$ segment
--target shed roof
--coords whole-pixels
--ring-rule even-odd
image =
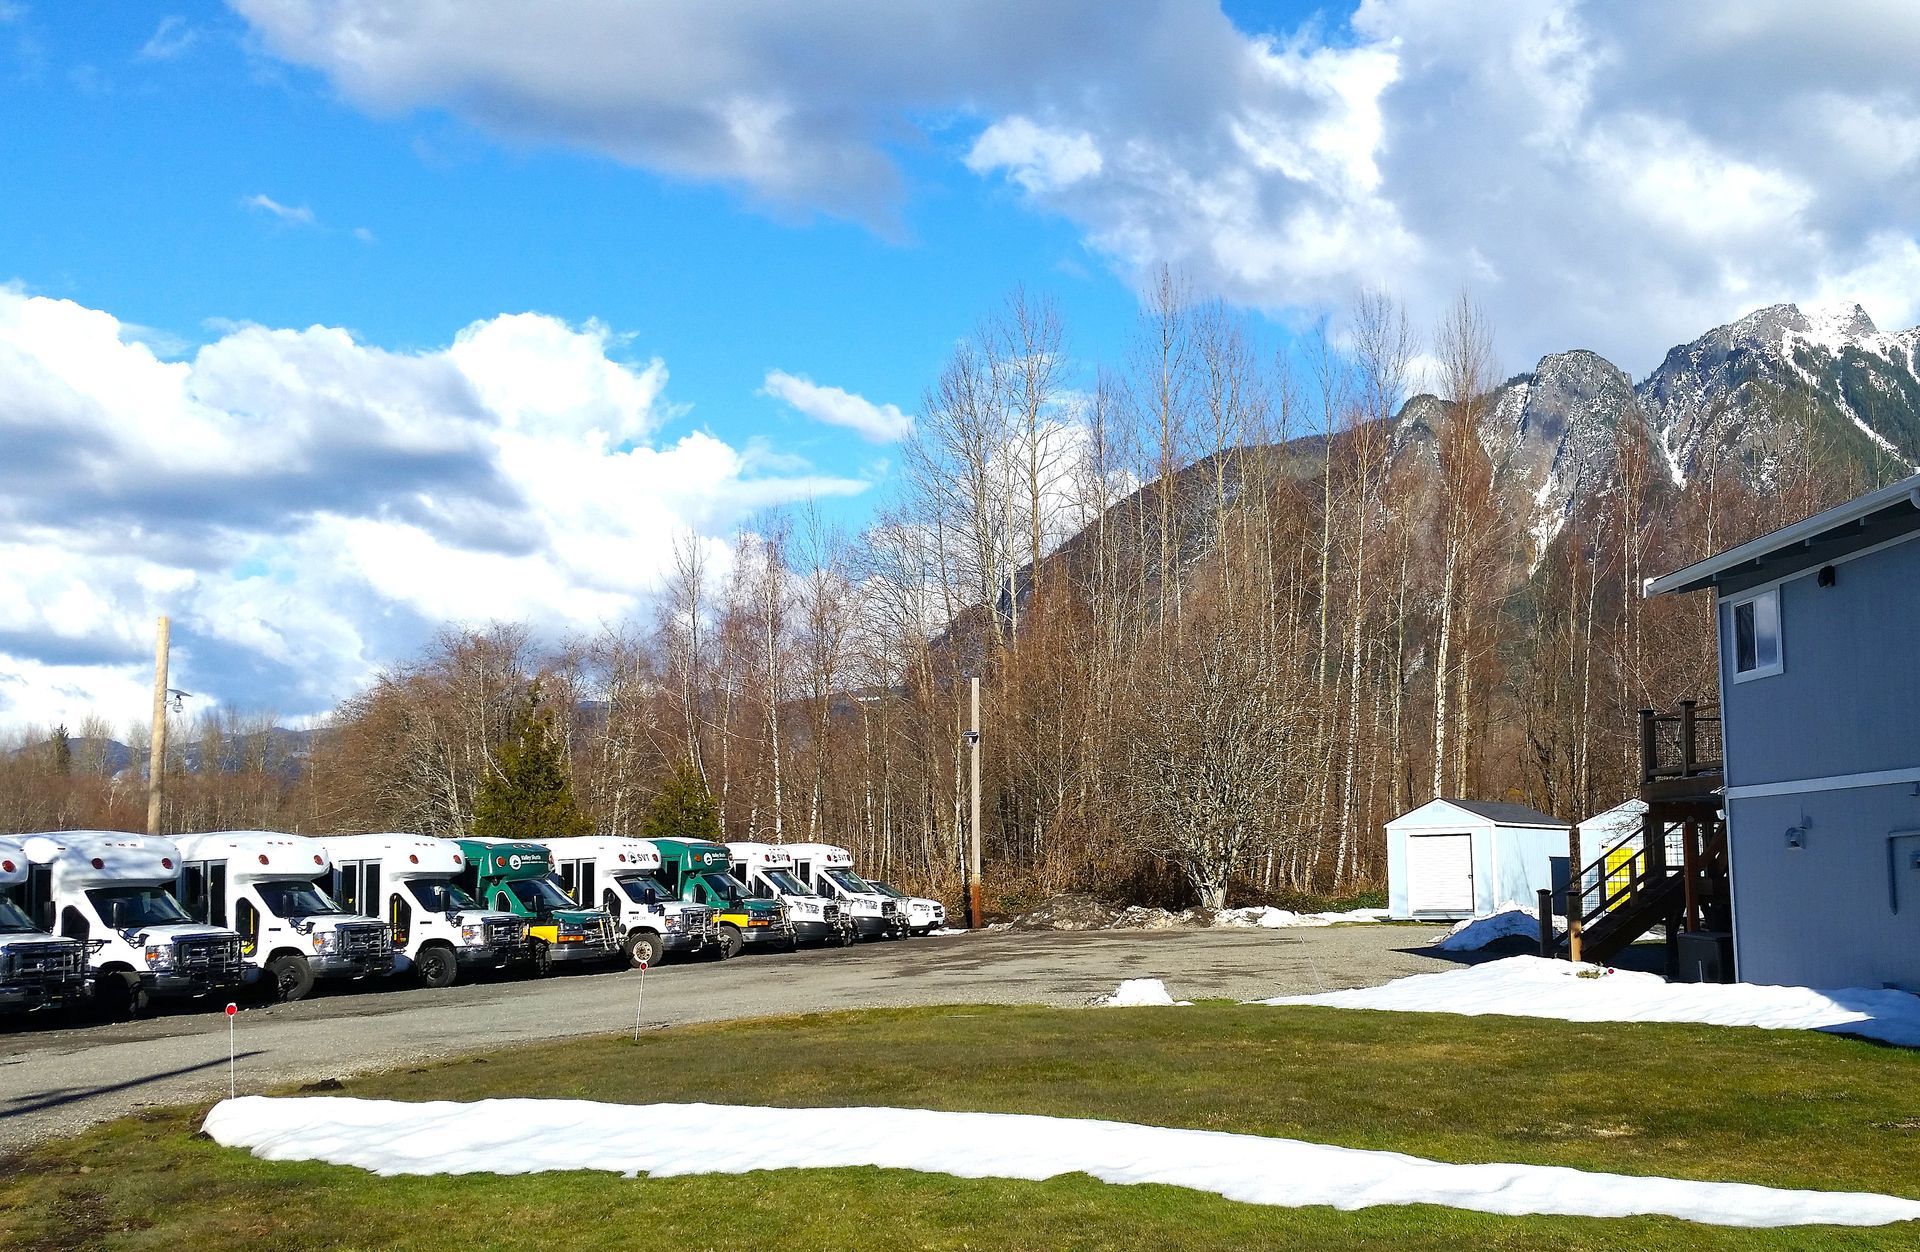
[[[1498,825],[1521,826],[1547,826],[1564,827],[1568,824],[1527,805],[1509,802],[1473,800],[1445,797],[1444,802],[1486,818]]]
[[[1647,580],[1643,589],[1645,597],[1696,591],[1711,586],[1730,592],[1818,566],[1883,542],[1920,531],[1920,475],[1915,475],[1666,575]]]
[[[1394,818],[1386,824],[1390,827],[1409,824],[1419,827],[1431,825],[1431,819],[1441,814],[1428,812],[1442,805],[1496,826],[1527,827],[1544,827],[1566,830],[1567,823],[1523,804],[1506,802],[1471,800],[1446,797],[1438,797]],[[1458,818],[1442,818],[1449,822]],[[1427,815],[1424,819],[1415,815]]]

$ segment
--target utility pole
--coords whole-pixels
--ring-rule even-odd
[[[166,723],[170,642],[170,622],[168,616],[159,616],[155,660],[155,680],[151,735],[147,831],[151,836],[160,834],[164,769],[166,757]]]
[[[980,678],[976,675],[970,679],[971,709],[970,729],[967,736],[971,752],[971,795],[969,901],[970,928],[977,931],[982,927],[983,892],[982,877],[980,770]]]

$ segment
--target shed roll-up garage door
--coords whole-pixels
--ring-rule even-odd
[[[1407,846],[1410,909],[1415,912],[1446,912],[1471,913],[1474,906],[1474,893],[1471,834],[1409,835]]]

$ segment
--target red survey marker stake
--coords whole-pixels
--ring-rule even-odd
[[[224,1009],[229,1025],[229,1076],[230,1098],[234,1098],[235,1094],[234,1065],[234,1025],[238,1010],[237,1003],[229,1002]]]

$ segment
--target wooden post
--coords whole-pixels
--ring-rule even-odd
[[[1680,736],[1681,776],[1691,776],[1695,771],[1696,749],[1696,734],[1695,717],[1697,701],[1690,699],[1680,701]]]
[[[164,615],[158,618],[155,664],[155,680],[151,731],[147,833],[157,836],[160,832],[166,751],[166,722],[170,641],[170,620]]]
[[[968,737],[971,751],[970,803],[969,898],[970,927],[977,931],[983,924],[982,850],[981,839],[981,759],[980,678],[976,675],[970,679],[971,710],[970,729]]]
[[[1642,764],[1642,780],[1644,784],[1652,781],[1659,770],[1656,733],[1656,715],[1654,709],[1644,708],[1639,711],[1640,751]]]
[[[1577,963],[1582,959],[1581,922],[1581,890],[1584,867],[1580,827],[1576,824],[1569,827],[1569,861],[1570,869],[1566,903],[1567,935],[1570,961]]]

